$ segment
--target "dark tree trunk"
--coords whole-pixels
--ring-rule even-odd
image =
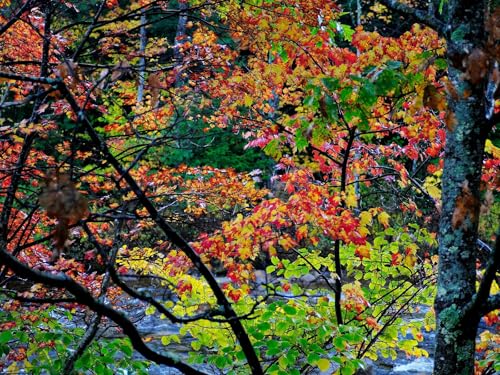
[[[484,137],[481,133],[481,119],[484,115],[482,99],[475,96],[467,100],[451,101],[451,110],[455,113],[457,124],[453,131],[448,131],[442,185],[442,213],[439,232],[439,265],[438,292],[435,304],[437,319],[437,343],[435,357],[435,374],[473,374],[475,341],[479,319],[478,312],[466,313],[465,309],[475,296],[476,264],[477,217],[479,213],[479,190],[484,142]],[[454,81],[459,80],[460,72],[450,68],[450,77]],[[455,211],[462,203],[469,204],[468,209],[461,213]],[[464,217],[462,222],[458,219],[462,213]],[[453,219],[455,212],[455,224]]]
[[[437,337],[434,374],[438,375],[463,374],[474,374],[475,341],[478,325],[481,316],[480,307],[472,301],[476,298],[476,272],[478,221],[480,201],[479,191],[485,139],[492,125],[486,118],[484,94],[487,83],[487,77],[480,80],[473,79],[467,74],[468,68],[466,63],[472,51],[485,48],[486,40],[484,21],[486,6],[484,2],[451,0],[446,3],[442,16],[445,22],[443,32],[447,42],[448,73],[451,84],[449,91],[448,106],[449,116],[442,186],[442,211],[439,230],[439,265],[438,290],[435,305],[437,320]]]

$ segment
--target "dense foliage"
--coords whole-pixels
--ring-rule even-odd
[[[0,289],[0,371],[40,373],[146,373],[153,363],[174,367],[185,373],[304,374],[317,369],[351,375],[381,357],[433,355],[422,348],[423,333],[435,328],[434,302],[437,290],[439,217],[447,202],[442,193],[443,160],[450,152],[447,136],[460,133],[461,115],[452,100],[473,96],[450,78],[450,49],[441,31],[422,19],[420,2],[411,9],[415,23],[398,25],[398,13],[377,2],[353,4],[321,0],[258,1],[72,1],[0,0]],[[478,337],[476,372],[499,370],[498,231],[500,147],[496,122],[486,131],[478,195],[472,176],[460,184],[451,219],[454,232],[479,227],[478,255],[468,260],[477,274],[478,294],[487,301],[480,312],[489,328]],[[498,56],[499,10],[486,9],[489,34],[483,48],[460,58],[461,77],[474,86],[486,83],[485,105],[490,122],[497,119]],[[143,332],[138,314],[168,321],[175,332]],[[404,319],[405,315],[420,312],[420,319]],[[458,30],[452,38],[465,38]]]

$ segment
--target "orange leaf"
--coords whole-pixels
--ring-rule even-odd
[[[362,259],[365,258],[370,259],[370,247],[367,245],[362,245],[358,247],[357,247],[355,251],[355,254]]]

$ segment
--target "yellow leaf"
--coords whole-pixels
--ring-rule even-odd
[[[370,233],[370,231],[365,227],[361,227],[363,226],[359,227],[357,231],[361,236],[365,237],[369,235]]]
[[[245,106],[249,107],[250,106],[253,104],[253,99],[250,95],[246,94],[245,94],[244,98],[244,102]]]
[[[277,251],[276,249],[273,245],[269,245],[268,252],[271,257],[277,255]]]
[[[405,256],[403,263],[408,267],[412,269],[415,265],[417,261],[417,257],[413,254],[409,254]]]
[[[239,248],[238,252],[239,256],[243,259],[247,259],[251,257],[252,253],[252,252],[249,246],[243,246]]]
[[[255,230],[254,226],[250,223],[244,225],[242,229],[241,228],[241,233],[243,236],[247,234],[252,234],[256,231]]]
[[[346,204],[349,208],[356,207],[357,207],[357,198],[355,194],[354,193],[352,194],[348,194],[346,198]]]
[[[487,141],[486,139],[485,150],[486,152],[491,154],[495,157],[493,158],[500,158],[500,148],[496,147],[489,138]]]
[[[370,212],[366,211],[362,211],[364,212],[361,212],[359,217],[361,226],[365,227],[370,224],[371,224],[372,220],[372,216]]]
[[[437,187],[434,185],[429,185],[425,188],[427,189],[427,193],[433,198],[436,199],[440,199],[441,195],[441,190]]]
[[[326,359],[322,358],[316,362],[316,364],[321,371],[326,371],[329,369],[330,365],[330,361]]]
[[[170,336],[162,336],[161,338],[161,342],[163,345],[167,345],[169,344],[171,340]]]
[[[500,290],[499,286],[495,280],[492,283],[490,291],[490,295],[498,294],[500,291]]]
[[[16,374],[19,373],[19,369],[17,365],[17,362],[13,362],[6,370],[7,374],[8,373]]]
[[[390,216],[385,212],[381,212],[378,216],[377,218],[380,224],[381,224],[385,227],[383,228],[388,228],[389,226],[389,220]]]
[[[269,24],[267,20],[263,18],[259,21],[259,24],[258,24],[260,28],[265,29],[269,28]]]

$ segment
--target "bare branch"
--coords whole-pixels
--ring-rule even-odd
[[[106,2],[105,0],[101,0],[101,2],[97,11],[93,19],[81,41],[71,58],[73,61],[77,61],[78,58],[82,51],[84,46],[98,22],[98,20],[102,13],[104,9]]]
[[[500,230],[497,230],[495,248],[494,248],[485,271],[484,276],[479,286],[479,288],[476,294],[469,304],[465,308],[465,314],[478,314],[483,315],[493,310],[490,309],[497,303],[491,303],[495,298],[493,297],[488,299],[492,283],[495,280],[496,274],[500,267]]]
[[[500,294],[496,294],[492,296],[491,296],[486,304],[485,304],[483,309],[482,310],[482,314],[488,314],[488,313],[498,309],[500,309]]]

